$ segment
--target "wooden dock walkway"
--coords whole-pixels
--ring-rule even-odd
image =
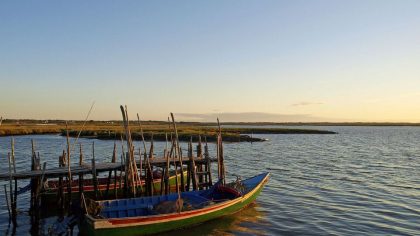
[[[41,177],[44,171],[40,170],[29,170],[13,173],[11,174],[12,179],[27,179]],[[63,167],[49,168],[45,170],[44,177],[47,178],[63,177],[68,175],[68,166]],[[125,167],[119,163],[95,163],[96,173],[114,170],[121,170]],[[82,165],[75,165],[70,167],[72,176],[83,174],[92,174],[92,165],[85,163]],[[150,165],[157,166],[162,166],[166,165],[166,159],[161,157],[157,157],[150,159]],[[0,173],[0,180],[10,180],[10,175],[7,171],[6,173]],[[197,163],[204,163],[207,159],[194,157],[194,161]],[[188,157],[184,157],[181,161],[185,164],[190,161]],[[217,162],[217,158],[210,158],[210,162]],[[170,165],[173,165],[175,159],[170,159]],[[137,165],[140,166],[140,162],[141,161],[137,160]],[[179,164],[179,160],[175,160],[175,163]]]

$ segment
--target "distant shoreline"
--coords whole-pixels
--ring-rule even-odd
[[[254,126],[317,126],[420,126],[420,123],[412,122],[221,122],[222,125]],[[61,124],[65,124],[65,122],[81,124],[84,120],[72,120],[50,119],[45,120],[29,119],[3,119],[3,125],[10,124],[10,123],[14,124],[18,123],[27,124],[35,124],[41,126],[45,126]],[[187,125],[214,126],[218,124],[215,122],[198,122],[184,121],[180,121],[176,123],[178,123]],[[121,124],[121,120],[91,120],[87,123],[104,123]],[[142,123],[147,124],[167,124],[167,121],[157,121],[149,120],[147,121],[142,121]],[[135,123],[138,121],[132,120],[131,123]]]
[[[297,128],[279,128],[257,127],[223,127],[226,124],[222,124],[222,133],[224,141],[231,142],[258,142],[268,140],[264,137],[254,137],[253,134],[336,134],[336,132],[324,130],[307,129]],[[66,122],[57,120],[53,121],[46,121],[24,120],[14,121],[6,120],[0,128],[0,136],[23,135],[50,134],[57,134],[66,135]],[[119,140],[124,135],[121,121],[89,121],[83,126],[83,121],[67,121],[68,127],[69,135],[74,137],[78,135],[80,130],[82,130],[80,137],[109,140],[110,139],[115,139]],[[214,141],[218,130],[214,123],[195,123],[177,122],[178,133],[180,141],[188,141],[192,138],[197,141],[199,135],[204,139],[210,142]],[[167,122],[146,121],[141,123],[144,130],[145,138],[150,140],[153,134],[153,139],[157,141],[166,141],[166,134],[170,134],[172,131],[169,127]],[[136,121],[131,121],[130,126],[133,139],[140,140],[140,130]]]

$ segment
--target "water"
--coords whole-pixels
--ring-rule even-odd
[[[166,234],[167,235],[420,235],[420,127],[315,127],[319,129],[338,131],[338,135],[257,135],[270,140],[260,143],[239,143],[225,144],[226,165],[229,176],[239,174],[245,178],[267,171],[271,172],[271,178],[256,202],[240,213],[207,223],[200,227],[195,227]],[[54,135],[16,137],[16,153],[18,169],[30,169],[30,138],[34,139],[43,161],[47,161],[49,167],[58,165],[58,158],[65,146],[65,138]],[[30,220],[27,212],[30,193],[19,196],[19,209],[17,235],[27,235],[30,231]],[[95,156],[99,159],[110,160],[113,141],[105,141],[95,140]],[[12,229],[8,227],[8,217],[2,188],[0,199],[0,234],[11,234]],[[6,155],[10,145],[10,137],[0,137],[0,171],[7,171]],[[80,139],[84,146],[86,160],[90,159],[90,147],[93,140]],[[56,218],[42,220],[40,228],[46,232]],[[158,152],[164,143],[158,143]],[[3,186],[9,182],[0,182]],[[22,187],[27,183],[21,182]]]

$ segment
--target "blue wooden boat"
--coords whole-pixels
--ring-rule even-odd
[[[201,223],[213,219],[237,212],[255,200],[258,195],[269,178],[269,173],[264,173],[248,179],[238,181],[224,185],[217,183],[211,188],[207,190],[184,192],[181,193],[179,198],[177,193],[173,194],[161,196],[101,201],[95,202],[99,210],[96,215],[86,214],[80,231],[81,235],[142,235],[153,234],[185,227]]]

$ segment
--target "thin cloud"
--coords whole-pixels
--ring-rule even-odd
[[[203,114],[195,113],[175,113],[178,119],[186,121],[214,122],[218,118],[224,122],[315,122],[324,120],[318,117],[314,117],[309,114],[278,114],[274,113],[254,112],[243,112],[239,113],[201,113]]]
[[[293,106],[305,106],[318,105],[322,105],[325,103],[319,102],[301,102],[297,103],[291,105]]]

